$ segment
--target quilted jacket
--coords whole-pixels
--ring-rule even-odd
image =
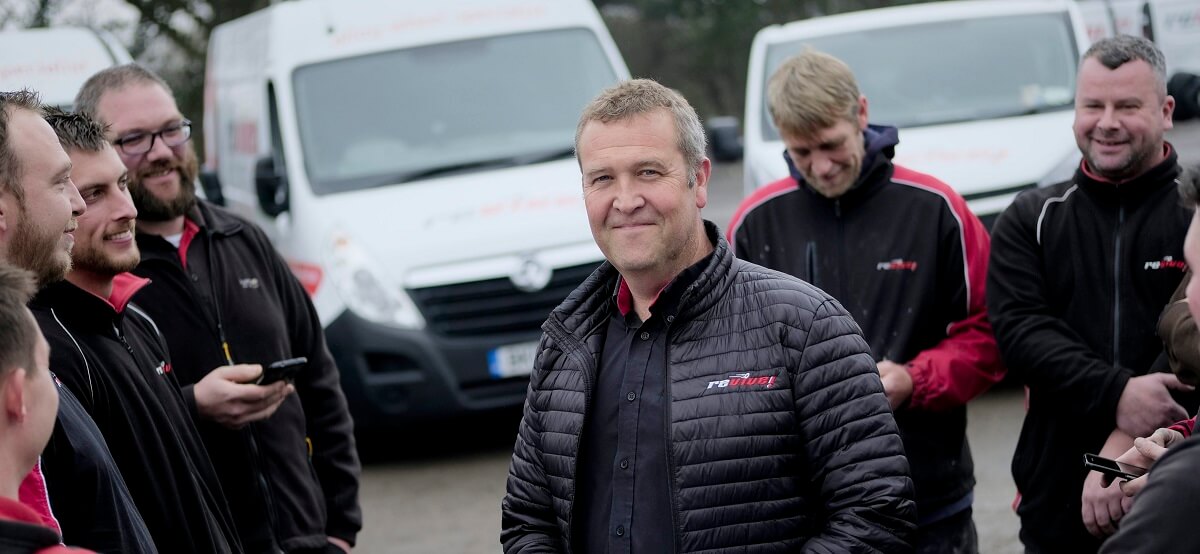
[[[912,483],[901,440],[871,355],[857,325],[835,299],[799,280],[734,258],[713,224],[705,225],[716,250],[703,274],[682,294],[679,313],[668,321],[668,473],[671,479],[675,552],[906,552],[915,517]],[[606,262],[549,315],[546,321],[513,454],[502,511],[502,542],[506,553],[570,552],[576,459],[597,368],[618,271]]]

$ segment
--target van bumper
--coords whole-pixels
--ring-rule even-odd
[[[341,384],[357,429],[364,430],[386,428],[410,421],[485,412],[518,406],[525,400],[528,376],[494,379],[489,374],[488,353],[498,346],[538,340],[540,333],[529,332],[483,337],[441,337],[425,331],[396,329],[367,321],[346,310],[325,328],[327,343],[341,373]]]

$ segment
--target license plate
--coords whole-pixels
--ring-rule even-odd
[[[491,350],[488,354],[489,373],[493,379],[500,379],[524,375],[531,373],[537,352],[538,341],[529,342],[502,346]]]

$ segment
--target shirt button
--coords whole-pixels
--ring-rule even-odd
[[[628,459],[626,458],[627,459],[622,459],[620,462],[620,468],[623,469],[627,469],[629,465]]]
[[[666,316],[666,321],[667,323],[671,323],[674,321],[675,317],[676,316],[671,315],[667,315],[669,316]]]
[[[640,338],[643,340],[647,340],[650,338],[650,334],[644,331],[640,334]]]
[[[636,398],[636,394],[633,392],[629,392],[626,397],[628,401],[634,401]]]
[[[616,532],[617,536],[622,536],[625,534],[625,530],[623,526],[622,525],[618,525],[616,529]]]

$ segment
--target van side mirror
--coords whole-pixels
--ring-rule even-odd
[[[719,161],[736,161],[741,159],[743,155],[743,144],[740,132],[740,122],[737,117],[729,116],[710,117],[706,122],[705,129],[714,158]]]
[[[226,206],[226,201],[223,195],[218,175],[213,171],[209,171],[205,170],[200,172],[198,177],[200,185],[205,197],[209,202],[222,206]]]
[[[260,206],[264,213],[274,217],[288,210],[289,205],[288,196],[288,184],[287,177],[276,169],[274,156],[266,156],[255,162],[255,182],[257,195]]]

